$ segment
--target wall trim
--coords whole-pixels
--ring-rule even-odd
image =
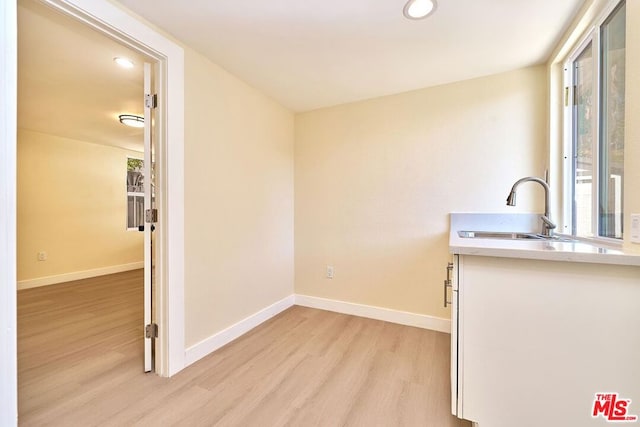
[[[0,419],[0,425],[9,427],[17,426],[18,417],[17,384],[17,344],[16,267],[16,166],[17,84],[17,1],[0,1],[0,204],[2,211],[0,215],[0,275],[0,358]]]
[[[17,289],[19,290],[32,288],[85,279],[95,277],[144,268],[144,261],[133,263],[111,266],[56,275],[42,277],[38,278],[19,281],[17,283]]]
[[[273,317],[294,305],[295,295],[291,295],[267,307],[248,317],[186,349],[185,354],[185,367],[190,365],[236,339]]]
[[[448,319],[379,307],[303,295],[293,294],[263,309],[225,329],[201,341],[185,350],[185,367],[189,366],[243,335],[268,320],[294,305],[330,311],[410,326],[446,333],[450,333],[451,321]]]
[[[450,333],[451,329],[451,321],[448,319],[408,312],[373,306],[323,298],[296,294],[295,297],[295,304],[301,306],[325,310],[362,317],[385,321],[398,324],[417,327],[446,333]]]

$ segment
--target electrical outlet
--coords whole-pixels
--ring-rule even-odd
[[[335,278],[334,277],[334,267],[332,266],[327,266],[326,269],[326,278],[331,279]]]
[[[47,252],[43,251],[39,251],[37,255],[38,257],[38,261],[46,261],[47,259]]]

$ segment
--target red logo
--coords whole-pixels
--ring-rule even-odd
[[[618,393],[597,393],[593,404],[592,417],[595,418],[601,416],[609,422],[634,422],[638,420],[638,416],[634,415],[628,415],[629,407],[631,403],[631,399],[623,399],[618,397]]]

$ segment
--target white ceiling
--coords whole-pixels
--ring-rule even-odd
[[[403,0],[190,0],[187,7],[184,1],[120,0],[123,4],[294,111],[303,111],[492,74],[544,62],[564,29],[586,0],[439,0],[437,12],[425,20],[411,21],[402,17]],[[19,62],[18,113],[19,127],[69,138],[142,151],[142,131],[120,125],[116,116],[123,113],[142,114],[142,56],[101,34],[33,0],[18,0]],[[124,70],[113,63],[114,56],[128,56],[138,64],[133,70]]]
[[[143,57],[92,29],[33,0],[18,0],[18,127],[81,141],[115,146],[142,152],[143,130],[121,125],[116,117],[120,114],[143,114]],[[112,61],[115,56],[127,56],[136,63],[136,67],[128,70],[118,66]]]
[[[586,0],[439,0],[436,12],[425,20],[413,21],[404,18],[402,12],[406,0],[192,0],[187,1],[118,0],[123,4],[247,82],[260,89],[294,111],[303,111],[498,73],[545,62],[559,37]]]

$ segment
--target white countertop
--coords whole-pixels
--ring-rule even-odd
[[[525,232],[539,232],[540,225],[539,214],[494,214],[452,213],[450,217],[451,223],[449,245],[451,253],[469,255],[530,259],[556,261],[627,265],[640,266],[640,253],[627,251],[622,248],[609,247],[588,242],[578,241],[567,242],[540,240],[515,240],[476,238],[463,238],[458,236],[458,231],[502,231]]]

